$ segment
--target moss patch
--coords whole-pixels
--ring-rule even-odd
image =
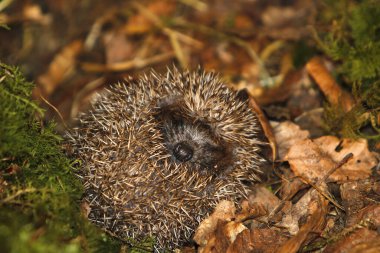
[[[89,222],[80,212],[80,201],[82,193],[82,185],[75,175],[71,160],[66,157],[62,151],[61,146],[62,138],[54,132],[54,123],[43,124],[43,110],[34,102],[30,100],[33,84],[26,81],[18,69],[0,63],[0,205],[0,243],[3,252],[118,252],[121,246],[120,242],[108,236]]]

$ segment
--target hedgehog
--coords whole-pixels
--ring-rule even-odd
[[[259,125],[256,114],[250,109],[247,99],[241,98],[238,92],[227,87],[216,73],[203,71],[200,67],[194,72],[189,71],[181,72],[173,67],[168,69],[166,74],[158,74],[153,71],[136,79],[131,78],[111,86],[102,93],[98,94],[89,111],[81,114],[77,126],[68,133],[69,144],[75,156],[82,161],[79,176],[85,185],[84,200],[90,207],[88,218],[108,232],[121,239],[130,238],[138,242],[148,237],[155,238],[155,251],[172,250],[190,242],[194,231],[202,219],[209,215],[217,203],[222,200],[231,200],[237,205],[248,196],[252,184],[259,181],[263,170],[261,165],[264,161],[260,154]]]

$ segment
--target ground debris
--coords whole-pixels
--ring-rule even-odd
[[[248,197],[237,206],[227,200],[219,203],[212,214],[201,222],[193,238],[199,247],[185,247],[182,252],[299,252],[380,252],[380,154],[379,65],[375,60],[380,45],[369,36],[377,37],[378,26],[372,24],[380,10],[371,5],[376,1],[343,1],[347,4],[342,8],[341,0],[321,4],[316,1],[241,0],[237,1],[165,0],[120,1],[116,0],[90,2],[73,0],[57,1],[11,1],[0,1],[0,62],[19,66],[28,78],[35,81],[34,99],[41,101],[47,112],[41,122],[57,119],[57,130],[63,132],[81,111],[86,110],[97,93],[115,83],[131,79],[153,68],[159,73],[174,65],[181,69],[194,69],[200,66],[206,70],[219,72],[226,84],[237,90],[246,90],[251,105],[259,116],[263,131],[273,155],[269,158],[273,172],[262,185],[253,185]],[[24,168],[31,159],[26,159],[25,164],[13,162],[14,157],[3,156],[0,161],[11,164],[0,172],[0,197],[8,191],[13,194],[6,200],[18,206],[29,205],[23,198],[25,193],[34,192],[34,188],[23,187],[21,191],[14,191],[8,176],[23,176]],[[36,229],[33,241],[44,236],[44,231]],[[84,214],[90,211],[84,203],[80,208]],[[83,240],[82,234],[69,243]],[[0,76],[0,87],[4,87],[4,78]],[[127,251],[125,245],[120,252]],[[322,37],[329,30],[326,38]],[[62,244],[69,245],[67,240]]]

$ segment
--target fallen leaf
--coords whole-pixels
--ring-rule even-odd
[[[370,230],[367,228],[360,228],[348,235],[343,237],[338,241],[332,244],[327,246],[323,252],[328,253],[351,252],[352,248],[357,245],[370,242],[374,239],[377,238],[380,242],[380,236],[378,236],[377,232],[372,230]],[[378,244],[378,249],[380,249],[380,244]],[[363,251],[358,251],[361,252],[365,252]]]
[[[318,232],[322,231],[325,226],[325,219],[328,209],[328,201],[314,189],[312,189],[306,194],[310,194],[310,198],[308,197],[305,199],[310,200],[304,208],[307,209],[308,217],[305,224],[301,226],[297,234],[284,243],[276,252],[281,253],[287,253],[298,252],[301,246],[313,237],[317,236]]]
[[[262,205],[267,209],[268,213],[271,211],[280,204],[280,201],[277,196],[275,196],[273,192],[272,192],[267,188],[263,186],[258,186],[253,189],[251,194],[249,195],[248,200],[249,204],[252,206],[258,203]]]
[[[307,63],[306,68],[308,72],[314,79],[321,90],[327,98],[330,103],[334,105],[340,105],[344,108],[346,112],[352,108],[354,104],[354,100],[350,94],[346,91],[342,89],[339,85],[333,78],[320,57],[314,57]]]
[[[280,192],[281,192],[280,196],[281,196],[283,200],[289,200],[298,192],[303,189],[307,187],[308,185],[303,182],[300,178],[296,177],[292,171],[287,169],[282,172],[282,177],[281,188]]]
[[[280,205],[280,201],[277,196],[276,196],[264,186],[258,186],[253,189],[251,194],[249,195],[248,200],[243,201],[241,205],[243,210],[236,215],[235,220],[239,221],[243,221],[249,219],[260,217],[264,221],[268,219],[268,215],[272,213],[272,211]]]
[[[298,125],[303,129],[307,129],[308,130],[310,134],[310,138],[317,138],[323,136],[325,133],[323,117],[324,113],[324,108],[320,107],[305,112],[300,115],[294,119],[294,122]]]
[[[215,230],[218,224],[218,220],[229,222],[235,215],[236,209],[234,203],[230,201],[223,200],[216,206],[214,212],[207,218],[203,220],[196,230],[193,239],[199,246],[204,247],[207,245]]]
[[[76,59],[79,53],[81,52],[83,45],[82,41],[76,40],[65,46],[56,56],[55,56],[53,60],[50,64],[48,70],[38,78],[38,83],[39,85],[35,91],[38,94],[43,94],[46,98],[55,91],[57,87],[64,79],[68,77],[75,67]]]
[[[233,221],[228,222],[226,221],[218,220],[216,228],[214,232],[205,247],[200,248],[197,252],[204,253],[211,253],[211,252],[215,253],[219,252],[222,253],[226,252],[228,248],[235,240],[237,235],[243,231],[248,230],[242,223]]]
[[[377,194],[376,193],[376,189],[380,186],[380,182],[376,182],[373,178],[369,178],[369,179],[353,181],[346,182],[340,185],[340,195],[342,199],[342,203],[345,209],[347,216],[351,217],[353,213],[354,215],[360,210],[366,206],[373,204],[376,200],[376,199],[380,200],[380,194],[378,194],[375,197],[373,193]]]
[[[287,213],[286,212],[282,218],[282,220],[278,225],[287,229],[287,230],[291,235],[295,235],[299,233],[300,225],[300,219],[307,216],[309,211],[308,207],[313,199],[317,194],[315,190],[310,190],[304,195],[302,197],[299,201],[290,207]]]
[[[305,26],[306,23],[310,24],[314,18],[315,14],[314,8],[312,1],[302,1],[305,2],[304,6],[297,8],[292,7],[294,6],[276,6],[270,5],[269,7],[262,11],[261,18],[263,25],[263,32],[266,36],[277,39],[298,40],[308,34],[307,28]]]
[[[231,253],[258,252],[268,253],[272,252],[276,252],[279,246],[287,239],[284,234],[279,231],[268,228],[261,229],[243,230],[237,237],[235,241],[227,248],[227,253]]]
[[[353,226],[363,221],[368,224],[375,227],[380,227],[380,204],[376,204],[365,207],[361,210],[347,219],[347,227]]]
[[[349,153],[353,153],[353,158],[344,164],[339,168],[330,176],[328,181],[337,182],[335,181],[342,182],[352,180],[363,179],[369,177],[371,173],[371,168],[377,164],[377,160],[374,154],[369,151],[367,141],[363,139],[356,140],[344,139],[341,142],[337,137],[331,136],[326,136],[313,140],[309,139],[298,141],[290,148],[285,158],[289,163],[295,175],[312,182],[318,179],[321,179]]]
[[[380,236],[378,236],[369,241],[367,241],[357,244],[347,251],[347,253],[360,253],[364,252],[369,253],[376,253],[380,252]]]
[[[272,152],[272,156],[271,158],[274,162],[277,155],[276,142],[272,127],[271,126],[268,120],[258,104],[257,103],[253,97],[249,97],[249,105],[250,107],[256,114],[262,129],[269,143]]]
[[[309,132],[306,130],[302,130],[299,126],[295,124],[290,121],[285,121],[280,123],[271,121],[271,124],[273,128],[274,133],[278,149],[278,159],[283,160],[290,147],[294,145],[297,142],[301,140],[306,140],[309,136]]]

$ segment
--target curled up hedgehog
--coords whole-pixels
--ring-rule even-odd
[[[115,85],[98,96],[90,111],[79,116],[79,126],[69,133],[69,142],[76,157],[83,161],[80,174],[85,188],[84,200],[90,205],[89,219],[119,238],[134,238],[138,240],[151,236],[156,238],[155,250],[174,249],[188,242],[200,221],[208,215],[219,201],[225,199],[233,201],[237,204],[248,195],[250,185],[258,180],[263,171],[261,167],[263,160],[258,154],[261,143],[258,139],[259,124],[255,114],[249,107],[247,99],[241,99],[236,91],[227,88],[215,74],[200,71],[181,73],[174,68],[163,75],[152,73],[137,80],[130,80]]]

